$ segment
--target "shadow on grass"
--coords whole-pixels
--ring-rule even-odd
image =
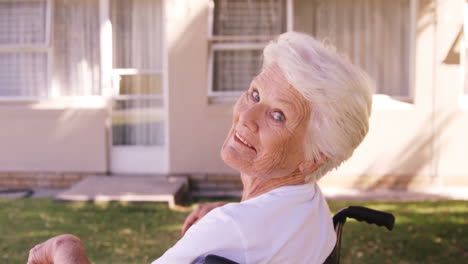
[[[30,248],[52,236],[64,233],[73,233],[81,238],[93,263],[149,263],[161,255],[180,238],[180,229],[188,212],[170,211],[166,204],[152,203],[55,203],[48,199],[28,199],[0,200],[0,263],[25,263]],[[383,228],[349,220],[344,227],[342,263],[460,263],[460,260],[468,258],[468,232],[467,228],[468,208],[466,201],[393,202],[330,201],[331,212],[350,205],[360,205],[393,213],[397,219],[394,230],[390,232]]]
[[[0,200],[0,259],[0,263],[25,263],[30,248],[39,243],[44,241],[53,236],[65,233],[75,234],[83,240],[90,259],[95,263],[149,263],[161,255],[180,238],[180,229],[185,218],[188,213],[169,210],[167,204],[155,203],[121,203],[117,202],[101,203],[59,203],[53,202],[49,199],[18,199],[16,200]]]
[[[468,204],[464,201],[438,201],[436,202],[412,202],[387,203],[351,202],[353,204],[363,205],[368,207],[393,213],[396,218],[394,230],[390,232],[385,229],[352,220],[348,221],[344,227],[342,255],[342,264],[353,263],[460,263],[460,259],[466,259],[468,255],[468,230],[466,229],[468,216]],[[348,202],[330,202],[333,213],[340,208],[352,205]]]

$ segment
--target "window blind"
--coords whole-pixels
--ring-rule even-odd
[[[366,70],[377,83],[377,93],[400,97],[410,97],[409,77],[410,71],[410,53],[411,23],[410,0],[326,0],[295,0],[295,26],[296,30],[307,32],[317,38],[335,45],[340,52],[349,57],[351,61]]]
[[[0,1],[0,47],[4,47],[0,53],[0,97],[43,97],[48,95],[48,53],[45,49],[46,39],[47,1]]]
[[[286,30],[286,1],[282,0],[215,0],[213,14],[213,28],[212,35],[216,38],[212,42],[212,63],[213,67],[212,74],[212,91],[217,92],[229,92],[244,91],[248,89],[250,82],[261,70],[261,63],[262,49],[269,39],[280,34]],[[253,44],[251,48],[246,48],[249,44]]]

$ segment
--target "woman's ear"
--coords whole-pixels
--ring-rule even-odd
[[[321,159],[319,160],[308,161],[306,160],[302,161],[299,165],[299,169],[302,173],[307,174],[309,174],[313,172],[324,163],[328,160],[328,157],[324,156],[326,155],[321,154]]]

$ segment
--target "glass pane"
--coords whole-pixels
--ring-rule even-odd
[[[99,1],[91,0],[54,0],[53,66],[53,96],[79,96],[100,95],[100,75],[101,71],[100,62],[100,32],[99,9]]]
[[[161,99],[136,99],[130,100],[114,101],[113,105],[112,128],[113,145],[116,146],[128,145],[151,146],[160,146],[164,145],[164,113],[163,104]]]
[[[295,30],[309,33],[321,40],[325,40],[337,47],[340,52],[346,55],[355,63],[367,71],[377,84],[377,93],[407,98],[410,94],[409,80],[410,23],[410,0],[337,0],[333,1],[311,0],[296,0],[294,7],[295,16],[294,21]]]
[[[251,81],[261,70],[261,62],[262,50],[219,50],[214,52],[214,63],[213,72],[214,76],[213,81],[213,91],[244,91],[248,89]]]
[[[213,35],[245,35],[249,36],[264,35],[268,36],[280,34],[286,30],[286,15],[285,0],[258,0],[254,1],[250,0],[215,0],[213,28]]]
[[[47,53],[43,52],[27,52],[23,53],[0,53],[0,96],[24,96],[43,97],[47,96]]]
[[[161,1],[157,0],[111,0],[111,18],[113,33],[114,68],[125,68],[152,69],[161,70],[162,50],[162,14]]]
[[[158,94],[162,95],[161,79],[161,75],[121,75],[120,84],[120,89],[119,94],[123,95],[140,94],[151,94],[153,95]]]
[[[40,44],[45,43],[46,37],[46,1],[15,1],[0,1],[0,45]]]

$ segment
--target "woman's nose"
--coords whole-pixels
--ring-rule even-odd
[[[240,113],[239,120],[241,124],[242,125],[246,127],[252,132],[257,132],[259,128],[259,124],[261,116],[262,108],[259,104],[250,107],[246,109]]]

